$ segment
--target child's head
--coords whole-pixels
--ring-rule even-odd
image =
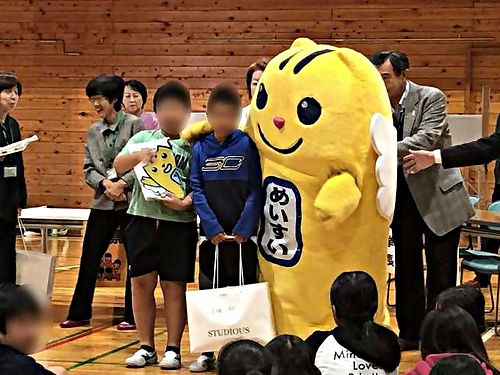
[[[223,136],[227,136],[233,133],[238,127],[241,115],[241,99],[237,90],[233,85],[225,84],[220,84],[213,89],[210,94],[207,105],[207,118],[215,133]]]
[[[177,81],[170,81],[160,87],[156,92],[153,99],[153,109],[157,116],[161,129],[169,135],[178,135],[188,123],[191,113],[191,103],[190,94],[187,88],[181,83]]]
[[[426,316],[421,329],[421,354],[423,359],[432,354],[457,353],[471,354],[485,363],[489,363],[489,359],[480,334],[472,316],[460,307],[452,307],[450,308],[433,310]]]
[[[22,93],[22,86],[19,80],[15,74],[10,72],[0,72],[0,111],[7,114],[13,111],[17,105],[20,97]]]
[[[113,269],[118,270],[121,268],[122,264],[121,260],[119,259],[115,259],[113,262]]]
[[[330,298],[335,320],[339,326],[346,324],[361,324],[365,322],[373,320],[378,308],[378,294],[375,282],[371,276],[365,272],[361,271],[353,271],[351,272],[345,272],[338,276],[331,287]]]
[[[454,355],[445,358],[441,360],[435,365],[433,367],[429,375],[485,375],[485,370],[476,359],[468,355]]]
[[[269,342],[266,347],[273,356],[277,370],[277,375],[319,375],[321,374],[314,364],[314,357],[309,345],[300,338],[292,335],[281,335]]]
[[[28,354],[34,353],[38,347],[43,328],[43,309],[35,297],[27,288],[8,283],[0,284],[0,343],[7,345],[21,352]]]
[[[481,291],[471,286],[463,285],[448,289],[440,294],[437,300],[436,307],[438,309],[446,309],[455,306],[461,307],[471,315],[475,321],[479,331],[482,334],[485,330],[485,298]]]
[[[96,112],[103,119],[108,119],[121,110],[122,106],[125,85],[124,81],[121,77],[113,75],[100,75],[90,81],[86,87],[86,94],[93,105]]]
[[[249,340],[240,340],[227,345],[220,351],[218,362],[218,375],[273,375],[273,359],[271,353],[265,348],[257,342]]]

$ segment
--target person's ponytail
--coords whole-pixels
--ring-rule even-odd
[[[335,337],[340,344],[358,357],[377,366],[387,372],[394,372],[398,367],[401,360],[401,354],[398,342],[397,335],[389,329],[378,324],[371,320],[367,320],[359,325],[339,327],[335,329]]]

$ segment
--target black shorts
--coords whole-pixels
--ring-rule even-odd
[[[124,238],[126,242],[129,260],[129,273],[132,278],[142,276],[157,271],[161,281],[194,282],[196,254],[198,235],[196,222],[181,222],[165,221],[136,216],[133,217],[124,234]]]

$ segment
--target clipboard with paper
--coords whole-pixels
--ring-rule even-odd
[[[37,135],[33,135],[33,136],[14,143],[8,145],[4,147],[0,147],[0,157],[6,156],[15,153],[24,151],[30,143],[37,141],[38,141],[38,139]]]

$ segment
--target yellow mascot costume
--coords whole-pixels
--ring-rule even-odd
[[[350,49],[317,44],[308,39],[300,38],[291,47],[271,60],[261,78],[252,102],[247,131],[259,149],[263,173],[263,183],[266,198],[258,237],[261,273],[270,286],[277,332],[296,334],[305,338],[316,329],[329,329],[334,325],[329,300],[329,289],[334,279],[342,272],[352,270],[365,270],[375,279],[379,292],[379,306],[376,321],[389,325],[389,316],[385,304],[387,273],[387,252],[389,225],[394,210],[397,160],[396,151],[396,133],[391,120],[391,109],[387,93],[379,73],[363,55]]]

